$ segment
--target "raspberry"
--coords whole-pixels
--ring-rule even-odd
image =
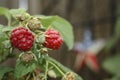
[[[45,33],[45,42],[43,43],[43,47],[44,46],[51,49],[55,50],[59,49],[59,48],[62,44],[63,41],[61,36],[59,32],[56,30],[52,29],[48,29]]]
[[[17,48],[22,51],[26,51],[30,50],[33,45],[34,41],[34,36],[28,29],[21,27],[17,28],[15,28],[11,33],[10,39],[12,46],[16,47]]]

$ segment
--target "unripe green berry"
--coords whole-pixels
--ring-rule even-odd
[[[23,55],[22,53],[21,60],[21,61],[26,63],[31,62],[34,58],[33,54],[31,53],[24,53]]]
[[[67,72],[63,78],[62,80],[76,80],[75,77],[74,73],[72,72]]]
[[[27,25],[30,30],[34,32],[36,32],[36,30],[38,30],[42,27],[41,24],[40,19],[38,18],[32,18],[28,21],[28,25]]]

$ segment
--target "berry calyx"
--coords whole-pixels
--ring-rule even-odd
[[[28,29],[21,27],[17,28],[16,28],[11,32],[10,41],[13,47],[14,46],[16,48],[17,48],[22,51],[29,51],[33,45],[34,41],[34,36]]]
[[[20,14],[16,15],[17,20],[19,20],[21,22],[29,19],[30,17],[31,16],[27,13],[22,13],[24,14]]]
[[[44,46],[51,49],[55,50],[59,49],[62,44],[63,41],[61,36],[59,32],[56,30],[52,29],[48,29],[45,33],[44,36],[45,34],[45,40],[43,44],[43,46]]]
[[[75,74],[72,72],[67,72],[64,76],[62,80],[77,80],[75,78]]]
[[[42,26],[39,18],[32,18],[28,21],[28,25],[27,25],[30,30],[34,32],[37,30],[39,30]]]
[[[22,61],[26,63],[33,61],[34,57],[35,56],[31,53],[24,53],[23,55],[22,53],[21,60]]]

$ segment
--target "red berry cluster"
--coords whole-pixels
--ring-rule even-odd
[[[42,44],[46,47],[54,50],[60,49],[59,48],[61,45],[63,41],[61,36],[59,32],[56,30],[52,29],[48,29],[45,33],[45,42]]]
[[[33,45],[34,41],[34,36],[28,29],[21,27],[17,28],[15,28],[11,33],[10,40],[12,45],[20,50],[25,51],[26,51],[30,50]]]

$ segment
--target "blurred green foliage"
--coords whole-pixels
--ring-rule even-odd
[[[102,64],[104,69],[113,75],[113,77],[109,80],[120,80],[120,54],[116,54],[115,52],[115,55],[107,58],[103,63],[104,64]],[[112,47],[117,47],[114,45],[118,45],[117,44],[120,40],[120,16],[119,18],[120,12],[120,7],[119,7],[116,12],[117,12],[116,15],[118,16],[116,20],[114,31],[113,35],[109,41],[108,42],[105,48],[107,48],[105,49],[110,51],[112,49],[114,48]],[[120,52],[116,52],[119,53],[120,53]]]

